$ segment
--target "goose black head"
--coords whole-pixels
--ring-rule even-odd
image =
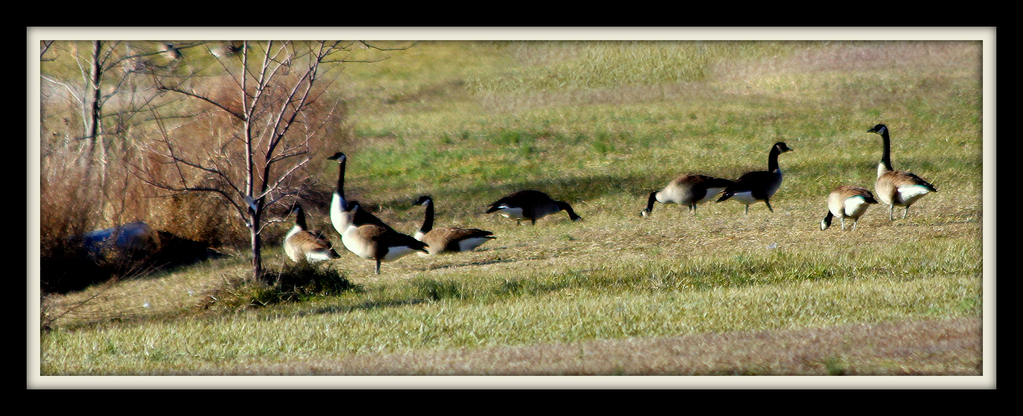
[[[774,148],[778,150],[779,153],[783,153],[788,152],[793,150],[787,146],[786,143],[782,142],[777,142],[774,146]]]
[[[882,124],[878,124],[866,132],[881,134],[882,134],[887,131],[887,129],[886,125]]]
[[[433,199],[431,197],[427,195],[423,195],[416,199],[412,202],[412,205],[425,205]]]

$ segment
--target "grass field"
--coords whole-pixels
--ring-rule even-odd
[[[238,282],[249,264],[241,250],[226,258],[44,299],[42,319],[52,320],[52,330],[40,332],[39,375],[868,375],[985,376],[983,329],[985,305],[982,44],[973,42],[423,42],[372,65],[349,65],[337,91],[350,109],[354,140],[336,146],[349,155],[346,190],[398,230],[412,235],[423,220],[423,209],[410,203],[419,194],[435,197],[438,224],[490,229],[498,238],[473,252],[434,258],[405,257],[374,275],[372,263],[343,251],[339,236],[331,234],[343,257],[324,265],[352,284],[341,294],[307,294],[289,302],[252,302],[259,289]],[[907,218],[888,222],[887,206],[872,206],[854,231],[819,230],[830,189],[849,183],[872,189],[881,150],[880,136],[865,132],[879,122],[891,127],[893,165],[926,178],[939,189],[913,206]],[[763,203],[744,208],[733,201],[701,205],[695,215],[681,206],[657,204],[649,218],[639,216],[649,193],[686,171],[730,178],[766,167],[768,149],[781,140],[794,150],[779,157],[785,178],[769,212]],[[564,212],[538,221],[535,227],[484,213],[487,204],[514,190],[536,188],[572,204],[584,221],[572,223]],[[288,226],[270,230],[264,257],[269,269],[289,270],[278,242]],[[325,197],[337,175],[328,153],[312,162],[323,165],[313,189]],[[323,198],[308,208],[311,227],[330,230]]]

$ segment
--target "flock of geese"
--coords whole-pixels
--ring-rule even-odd
[[[894,206],[904,207],[902,218],[905,219],[912,204],[929,193],[938,191],[933,185],[915,174],[907,171],[895,171],[891,163],[890,152],[891,147],[889,129],[885,124],[877,124],[867,133],[875,133],[881,136],[883,147],[882,157],[877,168],[877,178],[875,182],[875,190],[879,199],[889,207],[889,221],[894,221]],[[864,187],[850,185],[843,185],[832,191],[828,197],[828,211],[821,223],[821,230],[826,230],[831,224],[833,217],[839,217],[844,231],[846,218],[850,218],[854,221],[851,229],[855,229],[856,222],[866,211],[869,205],[879,203],[873,194]]]
[[[379,275],[381,263],[393,261],[414,253],[424,256],[470,251],[495,238],[492,232],[474,228],[434,227],[434,200],[426,194],[411,203],[426,207],[423,225],[412,236],[398,232],[367,210],[358,201],[346,199],[344,185],[347,156],[339,152],[328,158],[340,164],[336,188],[333,192],[329,210],[331,223],[346,249],[358,256],[375,262],[375,273]],[[684,174],[670,181],[664,188],[650,193],[646,206],[640,213],[645,217],[652,213],[654,202],[684,205],[695,213],[697,206],[717,198],[716,202],[733,200],[745,205],[746,215],[751,204],[763,202],[772,213],[770,199],[781,186],[783,175],[778,163],[779,155],[793,150],[783,142],[777,142],[770,148],[767,171],[747,172],[734,181],[697,174]],[[894,170],[891,164],[889,130],[883,123],[867,131],[881,135],[884,153],[878,166],[875,188],[877,199],[867,188],[845,184],[833,190],[827,198],[828,211],[820,226],[822,231],[829,228],[834,217],[838,217],[844,231],[846,218],[853,220],[852,229],[871,204],[882,202],[889,206],[889,221],[894,221],[894,206],[906,207],[902,217],[906,217],[910,206],[926,194],[937,191],[934,186],[913,173]],[[508,195],[490,204],[485,213],[496,213],[519,222],[529,221],[534,225],[538,219],[564,211],[572,221],[583,220],[567,202],[555,200],[545,193],[537,190],[521,190]],[[296,202],[288,213],[296,216],[295,224],[285,236],[283,250],[292,261],[313,263],[341,258],[327,237],[320,232],[308,230],[302,206]]]
[[[348,199],[345,195],[344,187],[347,156],[341,151],[328,158],[339,164],[337,185],[332,194],[329,210],[332,227],[340,236],[344,247],[355,255],[375,262],[375,273],[379,275],[382,262],[390,262],[414,253],[424,256],[473,250],[483,244],[496,238],[491,231],[473,228],[444,227],[434,228],[435,207],[432,196],[424,195],[411,202],[425,207],[425,217],[422,225],[413,236],[398,232],[363,207],[358,201]],[[527,220],[535,225],[536,220],[561,211],[566,211],[574,222],[582,219],[567,202],[553,200],[543,192],[532,190],[523,190],[504,197],[489,205],[487,213],[497,212],[506,217],[521,221]],[[284,237],[284,251],[292,261],[314,263],[339,258],[330,241],[322,232],[308,230],[302,206],[296,202],[288,213],[296,216],[295,224]]]

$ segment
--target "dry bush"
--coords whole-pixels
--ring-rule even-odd
[[[152,149],[151,139],[143,143],[135,159],[129,162],[133,168],[136,182],[146,187],[153,199],[146,213],[149,221],[154,227],[177,236],[215,246],[232,245],[244,240],[244,232],[236,226],[237,217],[224,206],[216,194],[201,192],[179,192],[158,188],[150,183],[196,183],[213,185],[211,178],[204,178],[196,171],[181,169]],[[231,117],[207,111],[190,117],[179,119],[168,131],[168,140],[172,141],[176,151],[197,154],[210,146],[217,148],[224,137],[231,137]],[[234,155],[208,153],[210,157],[239,157]]]
[[[219,194],[208,192],[178,192],[156,187],[152,183],[184,184],[231,189],[223,181],[229,181],[240,187],[244,184],[245,152],[242,123],[227,111],[238,111],[242,105],[238,84],[227,76],[188,79],[194,90],[224,106],[219,108],[198,100],[184,99],[144,115],[150,119],[107,135],[91,149],[80,130],[80,108],[60,91],[44,90],[41,148],[40,202],[43,270],[46,282],[75,280],[87,284],[107,278],[118,271],[137,270],[137,266],[127,267],[112,258],[103,266],[81,250],[81,240],[74,238],[88,232],[136,221],[145,222],[169,237],[216,247],[239,248],[248,245],[248,235],[236,212],[227,205]],[[291,150],[309,153],[310,162],[286,179],[275,197],[295,195],[307,201],[314,210],[329,203],[330,183],[320,183],[320,171],[326,157],[340,149],[336,143],[349,141],[351,130],[344,122],[345,109],[325,91],[300,117],[299,129],[291,131],[287,142]],[[173,144],[176,154],[204,163],[214,163],[229,175],[227,179],[169,163],[159,147],[161,138]],[[271,96],[267,105],[279,105],[288,92],[278,88],[267,91]],[[95,271],[95,276],[70,278],[68,274],[80,274],[84,271]],[[264,149],[257,143],[254,151],[257,165]],[[283,215],[282,209],[271,211],[270,220]],[[124,115],[111,107],[116,119],[123,121]],[[159,256],[162,263],[172,262],[165,256]],[[271,175],[281,174],[277,168]]]
[[[150,198],[146,197],[147,189],[137,182],[118,164],[94,167],[90,172],[81,161],[82,156],[76,152],[60,150],[42,159],[40,186],[41,283],[44,291],[60,291],[71,290],[115,276],[137,275],[150,266],[146,260],[126,253],[106,250],[90,250],[85,247],[85,233],[146,219]]]
[[[247,166],[244,125],[233,113],[241,112],[239,85],[230,76],[195,79],[192,87],[197,95],[209,98],[216,106],[197,99],[186,100],[194,114],[186,118],[167,118],[161,121],[164,125],[160,138],[147,143],[144,159],[139,162],[139,170],[148,182],[166,185],[170,187],[216,189],[226,193],[199,191],[173,192],[161,210],[152,213],[162,229],[212,244],[242,248],[248,244],[248,235],[239,218],[239,213],[227,206],[225,198],[238,198],[233,189],[244,189]],[[339,150],[337,142],[348,142],[352,130],[344,123],[344,107],[324,93],[299,116],[299,121],[273,156],[293,155],[274,165],[269,178],[258,178],[273,183],[299,159],[308,156],[311,160],[283,179],[269,196],[269,200],[298,197],[309,201],[313,207],[326,206],[332,183],[321,183],[319,170],[328,156]],[[256,170],[265,163],[269,121],[261,117],[252,121],[255,138],[252,155]],[[269,114],[287,98],[288,92],[276,84],[266,91],[265,114]],[[174,163],[169,155],[171,145],[176,158],[215,168],[221,175]],[[290,198],[278,207],[269,211],[271,219],[284,215]],[[283,80],[280,84],[288,84],[294,80]]]
[[[100,263],[95,254],[81,253],[81,239],[75,236],[136,221],[144,222],[172,239],[233,249],[245,247],[249,242],[248,232],[239,218],[250,156],[258,179],[272,183],[268,200],[276,202],[263,218],[272,222],[283,216],[283,207],[297,197],[307,199],[314,211],[327,203],[330,186],[319,182],[319,171],[326,157],[338,150],[338,141],[347,142],[352,133],[344,122],[345,110],[327,78],[321,81],[310,106],[303,107],[282,146],[266,155],[280,109],[289,108],[290,87],[299,83],[302,71],[282,72],[265,90],[249,126],[255,138],[251,155],[245,145],[246,127],[237,116],[256,91],[241,92],[239,82],[226,72],[222,75],[183,74],[179,71],[149,78],[133,78],[131,83],[114,85],[126,79],[117,70],[104,71],[101,91],[114,95],[103,98],[101,134],[95,139],[86,137],[81,95],[70,91],[89,90],[61,73],[47,73],[50,83],[41,91],[42,137],[41,207],[44,262],[49,266],[72,264],[59,271],[50,266],[46,271],[62,276],[80,270],[85,263]],[[268,173],[260,172],[266,157],[282,158]],[[120,265],[116,255],[102,259],[122,270],[137,270]],[[174,160],[215,167],[211,170],[195,169]],[[308,158],[308,166],[292,167]],[[166,252],[159,253],[160,261],[167,262]],[[151,95],[162,90],[163,96]]]

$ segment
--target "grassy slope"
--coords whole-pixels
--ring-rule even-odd
[[[981,314],[981,166],[979,44],[944,43],[631,45],[629,54],[609,43],[583,47],[562,43],[523,44],[424,43],[379,64],[349,67],[345,93],[353,110],[358,142],[347,144],[349,192],[372,206],[399,230],[412,233],[422,219],[421,208],[407,205],[418,194],[431,193],[438,203],[438,224],[486,228],[500,237],[477,252],[431,260],[411,258],[384,265],[382,277],[373,277],[371,263],[348,255],[332,264],[360,288],[348,294],[258,309],[195,313],[213,297],[232,296],[223,282],[243,267],[244,261],[230,260],[117,285],[62,321],[41,339],[43,374],[401,373],[514,374],[517,361],[501,359],[510,351],[528,355],[563,354],[564,345],[583,345],[617,357],[635,356],[635,345],[684,336],[761,333],[777,339],[805,339],[800,332],[818,328],[826,353],[793,365],[791,344],[772,344],[763,355],[742,354],[759,335],[735,335],[740,341],[718,344],[731,356],[681,364],[652,364],[681,353],[675,348],[650,348],[651,362],[601,366],[552,363],[535,372],[562,374],[977,374],[981,361],[976,320]],[[886,209],[873,206],[854,233],[818,230],[827,191],[843,182],[872,187],[881,140],[865,130],[882,121],[893,130],[893,164],[926,177],[941,190],[915,205],[908,219],[888,223]],[[639,218],[646,194],[686,170],[731,177],[765,166],[767,148],[780,139],[796,150],[780,158],[786,181],[773,202],[775,214],[756,204],[745,217],[736,203],[707,204],[694,217],[680,207],[657,205],[651,218]],[[542,189],[573,204],[585,222],[571,223],[561,214],[529,227],[481,214],[485,205],[508,192],[525,187]],[[854,334],[844,341],[837,334],[885,322],[913,327],[932,321],[939,330],[909,331],[917,351],[863,348]],[[55,311],[99,290],[51,300]],[[907,335],[890,332],[879,345],[898,345]],[[963,345],[936,353],[936,345],[953,338]],[[321,181],[330,184],[336,171],[325,161]],[[452,367],[450,355],[467,354],[463,366]],[[311,221],[327,229],[324,213],[314,212]],[[408,353],[421,364],[403,368]],[[944,367],[926,358],[944,356]]]

